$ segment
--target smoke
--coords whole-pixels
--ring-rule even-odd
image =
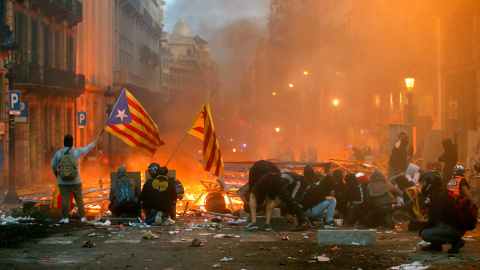
[[[211,50],[211,56],[217,64],[219,69],[219,75],[221,86],[220,95],[229,95],[232,91],[236,90],[236,86],[241,78],[242,70],[248,67],[258,43],[263,38],[267,37],[267,29],[269,9],[269,0],[253,0],[231,1],[205,0],[200,1],[196,0],[177,0],[173,1],[167,1],[164,12],[165,30],[171,34],[174,26],[180,18],[184,19],[190,28],[192,36],[199,36],[208,42],[208,46]]]

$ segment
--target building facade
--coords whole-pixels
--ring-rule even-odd
[[[85,76],[76,72],[76,51],[77,25],[83,18],[81,1],[75,0],[64,0],[54,1],[30,0],[28,1],[1,1],[4,21],[12,29],[14,38],[19,44],[18,61],[14,71],[14,85],[15,91],[21,91],[21,99],[25,104],[26,118],[16,119],[15,128],[15,157],[16,186],[21,187],[30,187],[34,184],[49,184],[57,182],[50,168],[51,160],[56,150],[63,145],[63,136],[68,133],[73,134],[76,128],[76,98],[84,92],[85,86]],[[8,178],[8,158],[9,152],[7,139],[8,129],[6,128],[1,145],[3,154],[3,175],[2,188],[7,188]],[[7,80],[2,76],[2,110],[1,119],[3,123],[8,117],[8,107],[4,106],[6,102],[8,94]]]

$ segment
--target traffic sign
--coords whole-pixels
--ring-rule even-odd
[[[19,91],[9,91],[9,113],[15,115],[19,115],[21,110],[21,92]]]
[[[84,128],[86,126],[87,118],[86,112],[78,112],[78,124],[79,128]]]
[[[21,105],[20,114],[15,116],[15,122],[20,123],[27,123],[28,121],[28,102],[26,101],[21,101]]]

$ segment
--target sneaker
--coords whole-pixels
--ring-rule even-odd
[[[461,248],[465,245],[465,241],[462,239],[459,240],[454,243],[452,240],[452,248],[447,251],[448,254],[458,254]]]
[[[163,218],[163,212],[159,211],[158,211],[155,218],[154,225],[162,225],[163,223],[162,216]]]
[[[253,230],[258,229],[258,225],[256,223],[250,222],[246,227],[245,225],[245,229],[249,230]]]
[[[171,225],[175,224],[175,221],[173,220],[169,217],[168,218],[164,218],[162,221],[162,225]]]
[[[86,217],[82,217],[81,220],[82,223],[86,223],[87,221]]]
[[[307,223],[309,226],[313,228],[314,226],[315,228],[315,220],[309,219],[311,218],[306,217]]]
[[[303,231],[307,230],[308,227],[308,225],[309,227],[308,222],[303,222],[305,223],[300,224],[295,228],[290,231],[292,231],[296,232],[299,231]]]
[[[332,220],[333,221],[327,222],[324,224],[324,228],[329,229],[337,229],[341,227],[337,224],[337,223]]]
[[[422,249],[419,250],[424,251],[441,252],[443,249],[442,250],[442,245],[434,244],[430,244],[430,245],[422,247],[420,248]]]
[[[56,223],[59,224],[68,224],[69,223],[69,219],[68,218],[64,218],[62,219],[58,222]]]
[[[269,224],[265,224],[264,229],[264,231],[269,232],[273,231],[273,229],[271,225]]]

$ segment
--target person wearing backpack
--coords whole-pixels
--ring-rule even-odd
[[[125,167],[119,167],[117,171],[117,179],[111,182],[110,193],[109,197],[110,203],[108,208],[114,215],[119,216],[123,214],[129,215],[130,214],[139,216],[140,210],[138,200],[140,193],[140,186],[135,186],[134,180],[127,177],[127,171]]]
[[[53,172],[57,178],[57,180],[62,200],[62,218],[59,223],[60,224],[69,223],[69,211],[70,213],[69,205],[70,193],[72,193],[78,208],[78,212],[81,218],[81,222],[87,222],[85,215],[82,191],[82,185],[79,167],[79,163],[80,157],[84,156],[91,150],[92,150],[99,140],[100,136],[98,137],[91,143],[85,147],[81,148],[73,148],[73,135],[67,134],[64,138],[64,147],[60,149],[55,153],[51,166]]]
[[[424,181],[425,185],[422,190],[422,194],[426,197],[430,198],[431,205],[428,214],[428,219],[424,226],[420,229],[420,235],[424,241],[432,243],[430,245],[421,248],[422,251],[427,251],[442,252],[442,244],[451,244],[451,249],[447,250],[449,254],[457,254],[461,248],[465,245],[465,241],[462,238],[466,232],[465,223],[456,215],[456,207],[447,190],[443,189],[442,178],[439,173],[431,171],[426,171],[421,177],[421,181]]]
[[[465,168],[461,165],[456,165],[453,169],[453,179],[450,180],[447,184],[447,190],[451,191],[457,195],[458,195],[462,197],[466,197],[470,202],[474,208],[478,209],[474,199],[471,194],[469,189],[469,185],[468,181],[464,178],[465,172]]]

